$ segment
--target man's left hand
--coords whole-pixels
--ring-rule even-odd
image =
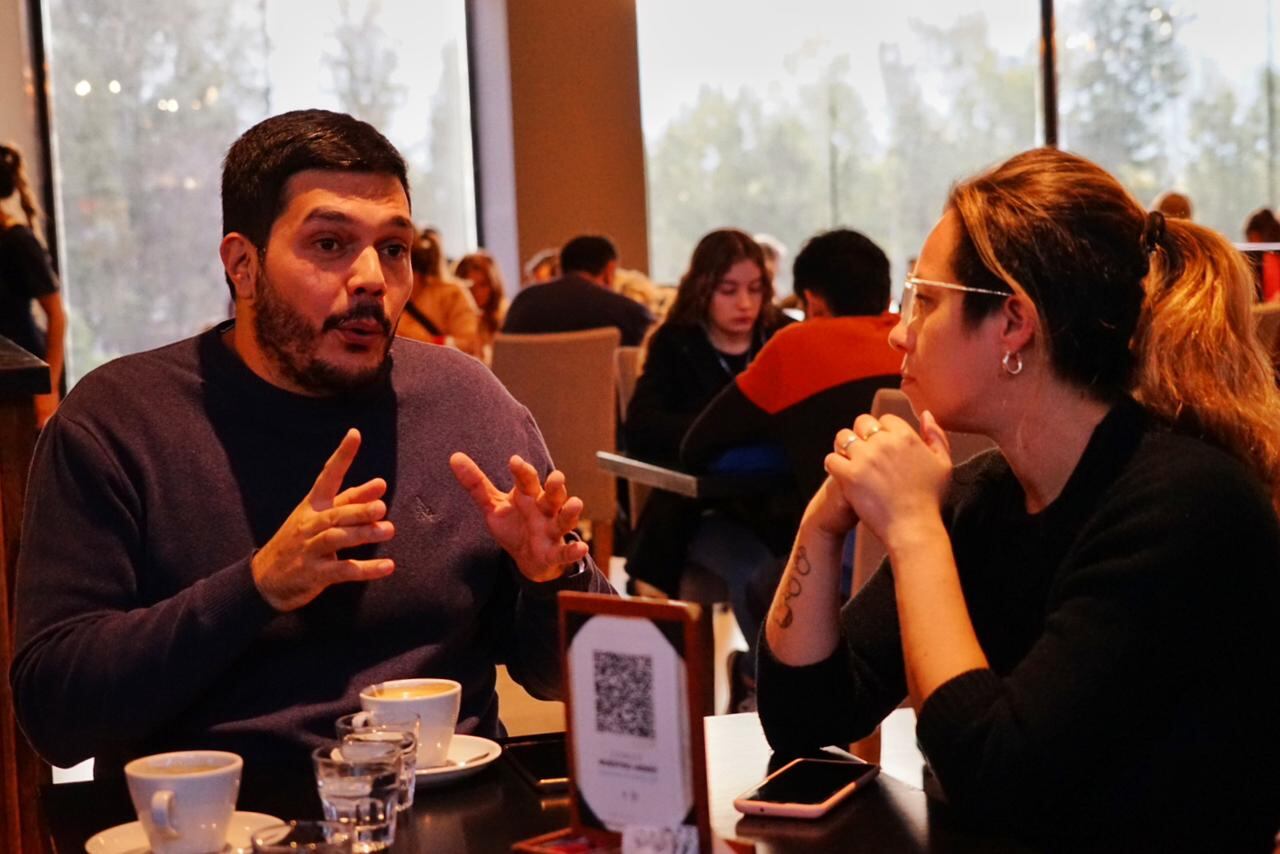
[[[535,468],[518,456],[513,456],[508,463],[516,485],[508,492],[499,491],[468,454],[457,452],[450,457],[450,464],[455,476],[483,513],[487,527],[500,546],[510,554],[522,574],[533,581],[542,582],[559,578],[571,566],[586,556],[589,547],[581,541],[565,542],[564,535],[575,528],[583,508],[582,500],[568,495],[563,472],[553,471],[542,484]]]

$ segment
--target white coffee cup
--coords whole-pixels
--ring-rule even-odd
[[[392,712],[408,710],[419,715],[421,729],[417,750],[417,767],[421,769],[442,765],[446,761],[450,744],[459,713],[461,694],[461,684],[453,680],[424,678],[393,680],[369,686],[360,693],[361,706],[366,710],[376,713],[381,710]]]
[[[154,854],[204,854],[224,849],[238,793],[243,764],[240,756],[230,752],[206,750],[189,750],[146,756],[129,762],[124,769],[133,804]]]

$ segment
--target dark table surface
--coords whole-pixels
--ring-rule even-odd
[[[967,831],[945,807],[929,799],[924,792],[885,773],[870,787],[817,821],[745,817],[733,810],[733,799],[766,776],[771,755],[755,715],[730,715],[706,719],[710,799],[713,829],[722,838],[754,841],[758,854],[836,850],[847,852],[998,852],[1026,850],[1016,844]],[[513,842],[568,825],[569,811],[563,798],[544,798],[521,779],[504,757],[477,775],[446,789],[419,789],[413,813],[401,818],[393,851],[483,854],[508,851]],[[75,783],[45,786],[41,796],[56,851],[65,854],[83,851],[84,843],[97,832],[135,818],[122,782]],[[312,780],[300,773],[265,786],[243,788],[237,808],[268,813],[285,818],[317,818],[321,812]]]
[[[42,394],[51,390],[48,366],[40,359],[19,346],[4,336],[0,336],[0,396]]]

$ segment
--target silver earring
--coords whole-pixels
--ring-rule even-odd
[[[1024,365],[1020,352],[1014,351],[1007,351],[1004,355],[1001,362],[1003,368],[1006,373],[1011,376],[1016,376],[1022,372]]]

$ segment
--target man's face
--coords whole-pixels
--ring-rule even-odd
[[[310,170],[291,176],[284,189],[285,207],[273,225],[261,262],[254,296],[247,306],[252,335],[237,337],[237,347],[248,365],[275,385],[305,395],[327,395],[366,385],[379,376],[391,345],[394,327],[413,287],[409,251],[415,236],[407,198],[397,177],[383,174]]]

